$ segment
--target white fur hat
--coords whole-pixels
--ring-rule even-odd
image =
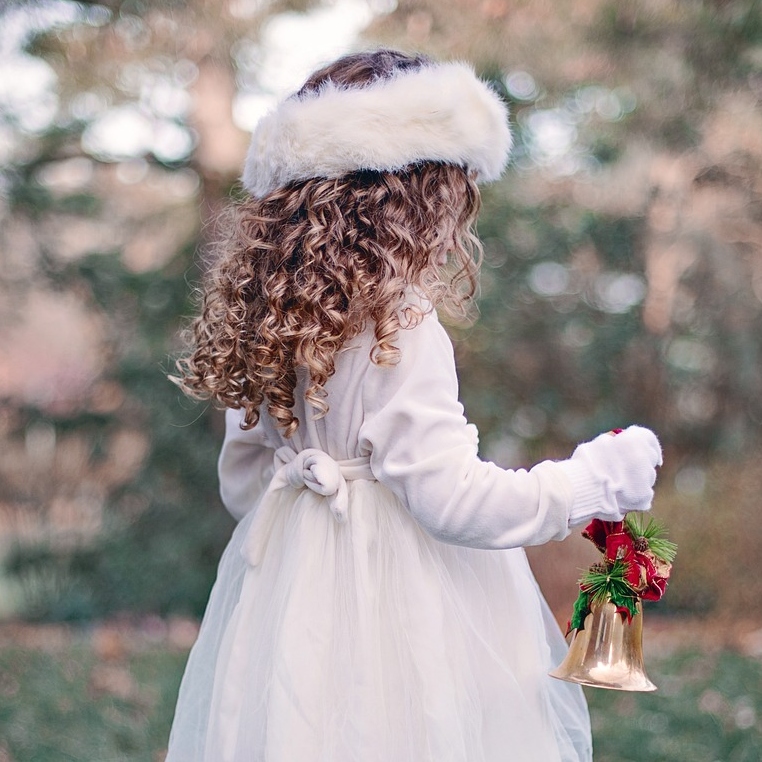
[[[244,187],[255,197],[260,198],[295,181],[316,177],[335,178],[359,170],[398,171],[409,165],[424,161],[437,161],[463,166],[476,172],[477,180],[484,182],[496,180],[504,169],[512,143],[505,104],[489,86],[477,77],[469,65],[461,63],[428,64],[414,70],[402,70],[389,77],[362,87],[342,87],[328,80],[318,91],[299,97],[291,96],[260,121],[253,133],[242,177]]]

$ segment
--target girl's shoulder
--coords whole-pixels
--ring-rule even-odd
[[[400,324],[400,329],[398,333],[398,345],[403,356],[405,347],[412,348],[420,345],[434,351],[445,351],[452,356],[452,344],[447,333],[441,324],[437,313],[430,301],[423,295],[412,289],[398,312]]]
[[[411,316],[419,315],[427,315],[431,314],[437,319],[436,312],[432,303],[424,293],[418,287],[410,285],[405,291],[404,298],[397,311],[397,315],[399,319],[402,328],[411,328],[415,326],[415,321],[411,320]]]
[[[430,310],[401,326],[393,343],[399,350],[398,361],[392,365],[378,365],[370,361],[366,367],[362,386],[366,410],[377,409],[392,397],[396,395],[428,388],[432,391],[440,386],[457,395],[457,378],[453,346],[435,311]]]
[[[441,324],[437,313],[431,302],[421,293],[411,288],[406,294],[404,301],[397,309],[398,328],[394,339],[391,343],[400,350],[400,362],[409,359],[408,355],[419,345],[426,345],[430,347],[433,341],[435,349],[443,349],[452,355],[452,345],[447,333]],[[375,324],[369,321],[355,340],[347,343],[340,351],[359,350],[368,350],[368,356],[376,341]]]

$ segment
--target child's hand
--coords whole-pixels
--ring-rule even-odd
[[[650,511],[654,493],[653,488],[656,478],[656,467],[662,465],[662,451],[657,438],[653,432],[640,426],[632,426],[617,434],[607,433],[577,447],[570,460],[563,464],[571,478],[575,489],[575,500],[570,513],[569,526],[587,522],[594,517],[608,521],[620,521],[628,511]]]

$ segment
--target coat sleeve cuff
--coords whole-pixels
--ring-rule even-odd
[[[570,459],[556,463],[571,481],[573,500],[570,510],[568,523],[570,527],[586,523],[596,516],[602,513],[604,509],[604,503],[601,486],[593,477],[586,463],[577,459]]]

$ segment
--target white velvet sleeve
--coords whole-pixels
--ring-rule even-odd
[[[476,441],[458,400],[458,387],[451,342],[434,314],[429,314],[416,328],[400,331],[398,341],[402,360],[394,367],[369,366],[362,393],[367,416],[360,431],[360,446],[369,453],[375,477],[391,489],[428,533],[446,543],[486,549],[521,547],[562,539],[569,534],[568,521],[575,494],[571,481],[557,462],[545,461],[528,470],[506,470],[478,458]]]
[[[245,431],[239,427],[244,411],[228,409],[225,414],[225,436],[218,462],[218,471],[221,499],[227,510],[239,521],[253,508],[269,482],[273,469],[273,449],[268,444],[261,425]]]

